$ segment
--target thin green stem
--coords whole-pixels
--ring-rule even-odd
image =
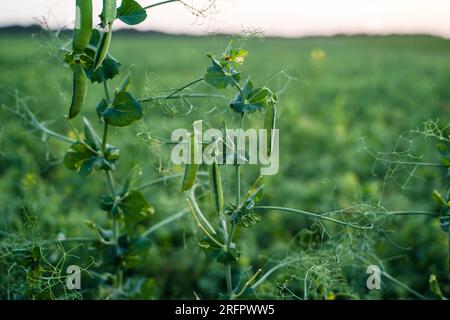
[[[236,162],[235,167],[235,193],[236,207],[240,207],[241,197],[241,181],[240,164]],[[233,294],[233,289],[231,268],[231,264],[229,262],[226,266],[226,276],[227,288],[228,294],[231,300]],[[226,244],[225,251],[228,253],[231,247],[235,231],[236,225],[235,223],[230,221],[231,226],[226,240]],[[239,129],[243,129],[244,123],[245,113],[241,113],[241,116],[239,125]],[[237,88],[241,87],[236,83]]]
[[[229,263],[227,264],[226,265],[226,271],[225,269],[226,275],[226,280],[227,290],[230,300],[233,294],[232,273],[231,272],[231,264]]]
[[[274,206],[255,206],[254,209],[257,210],[270,210],[288,212],[305,215],[305,216],[316,219],[327,221],[341,225],[351,227],[358,229],[371,229],[374,227],[372,226],[360,226],[346,222],[338,220],[325,216],[321,214],[314,213],[301,210],[290,208]]]
[[[108,137],[108,124],[106,123],[105,122],[104,126],[102,142],[102,150],[104,154],[106,150],[107,139]]]
[[[164,182],[175,179],[180,178],[184,176],[184,173],[180,173],[178,174],[174,174],[162,177],[145,183],[137,187],[136,190],[142,190],[157,184],[163,182]]]
[[[154,225],[150,228],[144,232],[143,232],[141,236],[143,237],[147,237],[148,236],[157,230],[172,222],[177,220],[183,217],[188,211],[188,209],[184,209],[179,212],[161,221]]]
[[[273,267],[266,272],[258,281],[253,284],[251,288],[254,289],[255,289],[267,279],[270,275],[276,271],[281,268],[297,262],[300,262],[301,260],[299,257],[298,259],[294,259],[282,262]]]
[[[434,217],[438,217],[440,215],[439,214],[435,212],[423,211],[390,211],[382,212],[384,211],[379,211],[377,212],[373,212],[374,214],[378,214],[388,216],[402,216],[419,215],[430,216]]]
[[[170,180],[171,180],[184,177],[184,173],[176,173],[178,174],[174,174],[161,177],[142,184],[134,189],[137,190],[142,190],[148,188],[152,186],[160,183],[164,183]],[[210,175],[206,172],[198,172],[197,176],[208,176]]]
[[[108,82],[107,84],[107,80],[106,79],[103,83],[106,99],[108,103],[111,103],[111,97]]]
[[[27,117],[18,111],[6,106],[2,105],[1,107],[10,112],[11,112],[15,114],[24,120],[29,123],[29,125],[36,129],[45,133],[48,135],[61,140],[68,143],[72,144],[76,142],[75,140],[71,139],[68,137],[55,132],[49,129],[42,123],[38,120],[28,107],[29,106],[24,106],[25,112],[28,116],[29,117]]]
[[[168,99],[174,96],[180,92],[193,85],[204,80],[204,78],[202,77],[200,78],[199,78],[190,82],[183,86],[175,90],[164,99]]]
[[[244,93],[242,88],[236,80],[234,86],[236,87],[243,97],[245,97]]]
[[[108,186],[110,190],[111,195],[114,199],[116,197],[116,193],[114,184],[114,180],[112,176],[112,174],[110,170],[105,170],[106,175],[107,179]]]
[[[147,10],[148,9],[162,5],[174,2],[178,2],[181,0],[164,0],[166,1],[162,1],[151,5],[149,5],[143,8]]]
[[[229,98],[223,95],[215,94],[190,93],[192,94],[182,94],[184,95],[179,94],[168,97],[169,96],[159,96],[143,98],[139,99],[139,102],[143,103],[164,100],[171,100],[187,98],[207,98],[214,99],[229,100]]]

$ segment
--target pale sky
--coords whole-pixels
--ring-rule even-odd
[[[209,32],[238,33],[245,29],[260,29],[267,35],[295,36],[316,35],[328,35],[340,33],[426,33],[450,38],[450,0],[259,0],[216,0],[216,7],[206,18],[198,19],[179,3],[172,3],[149,10],[147,20],[139,26],[140,29],[161,31],[175,33],[192,33],[199,34]],[[52,27],[73,26],[74,14],[74,0],[0,0],[0,25],[20,24],[25,25],[33,23],[34,19],[46,17]],[[184,0],[198,9],[203,7],[208,0]],[[137,0],[141,5],[148,5],[161,0]],[[102,0],[94,0],[94,10],[100,11]],[[116,28],[124,25],[117,23]]]

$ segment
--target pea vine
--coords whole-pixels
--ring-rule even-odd
[[[233,159],[232,163],[222,163],[215,158],[211,164],[199,165],[192,161],[186,165],[184,174],[176,174],[139,184],[142,174],[140,168],[131,168],[126,177],[118,178],[116,172],[120,157],[120,150],[108,142],[110,128],[122,128],[131,126],[144,117],[144,105],[151,102],[187,99],[217,98],[222,101],[236,114],[237,122],[232,125],[240,130],[246,130],[246,120],[258,113],[264,115],[261,125],[268,133],[266,138],[268,157],[272,152],[279,100],[278,95],[268,87],[255,85],[250,76],[245,78],[241,70],[249,52],[231,42],[219,57],[208,55],[209,64],[204,75],[185,84],[165,95],[139,98],[131,92],[131,70],[122,71],[120,63],[111,55],[110,48],[113,38],[113,25],[118,19],[129,25],[139,24],[147,18],[147,9],[180,0],[165,1],[144,7],[134,0],[122,0],[120,7],[116,6],[116,0],[104,0],[98,28],[93,28],[92,0],[76,0],[77,14],[71,49],[66,49],[64,61],[73,71],[73,92],[67,118],[77,139],[72,139],[49,129],[28,110],[23,116],[31,126],[52,137],[70,144],[63,161],[64,167],[84,175],[100,173],[104,175],[105,187],[99,198],[99,206],[108,216],[110,223],[108,228],[90,220],[87,224],[96,234],[94,244],[104,252],[104,258],[95,265],[100,271],[96,275],[104,281],[108,298],[128,298],[137,296],[136,289],[126,272],[142,262],[150,246],[149,236],[157,229],[175,221],[190,212],[202,235],[197,243],[209,259],[223,265],[226,287],[220,297],[226,299],[234,299],[251,296],[259,285],[265,281],[275,270],[299,261],[295,259],[283,262],[264,273],[260,270],[240,272],[237,262],[242,254],[235,231],[240,228],[251,228],[262,220],[262,214],[266,212],[283,212],[302,215],[319,223],[331,223],[346,229],[365,231],[374,229],[374,219],[379,213],[388,216],[423,214],[423,212],[355,212],[345,210],[317,213],[287,207],[263,205],[264,178],[260,176],[251,177],[254,183],[243,193],[241,179],[244,173],[242,169],[248,160],[246,154],[227,146],[227,141],[222,149],[217,147],[220,138],[200,141],[194,130],[198,124],[210,125],[201,119],[194,122],[190,137],[191,157],[206,148],[217,150],[215,155]],[[185,192],[187,207],[146,230],[138,227],[142,221],[147,221],[156,210],[143,194],[143,190],[162,181],[182,178],[181,189]],[[82,116],[83,131],[79,133],[74,120],[82,114],[87,95],[89,82],[103,84],[104,97],[97,103],[96,110],[97,118],[103,129],[101,133],[96,132],[89,119]],[[447,189],[443,197],[436,190],[434,197],[440,207],[439,215],[443,230],[449,234],[450,182],[447,176]],[[215,90],[234,89],[236,94],[232,98],[219,94],[195,93],[185,94],[183,91],[203,81]],[[228,166],[234,170],[233,199],[227,199],[221,172]],[[438,146],[446,167],[450,167],[450,154],[445,143]],[[210,202],[206,206],[199,200],[210,193]],[[111,81],[120,75],[121,79],[112,91]],[[224,120],[219,130],[226,133],[228,125]],[[204,213],[212,207],[214,215]],[[195,145],[202,145],[202,150],[195,150]],[[209,183],[203,182],[205,176],[209,177]],[[72,239],[82,242],[86,239]]]

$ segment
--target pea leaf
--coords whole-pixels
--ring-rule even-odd
[[[121,65],[118,61],[108,54],[100,66],[96,69],[94,69],[95,47],[89,45],[85,50],[83,55],[79,57],[84,68],[87,76],[93,84],[96,82],[100,83],[106,80],[112,79],[118,75],[120,71]],[[66,56],[65,61],[69,64],[72,62],[73,58]]]
[[[205,253],[208,259],[217,261],[219,263],[226,264],[234,262],[238,260],[240,256],[240,252],[233,246],[230,247],[229,251],[225,251],[223,247],[217,245],[217,244],[207,237],[205,237],[198,243]]]
[[[249,52],[243,49],[240,49],[229,47],[225,52],[222,57],[221,61],[222,65],[227,63],[232,64],[235,66],[239,66],[243,64]]]
[[[209,56],[212,62],[212,66],[209,67],[204,77],[205,82],[218,89],[223,89],[229,86],[234,85],[239,82],[241,78],[240,73],[234,67],[229,64],[222,64],[211,56]]]
[[[96,111],[99,116],[101,116],[104,111],[108,108],[108,102],[104,98],[100,100],[96,107]]]
[[[110,145],[106,145],[105,152],[101,152],[101,143],[98,136],[87,119],[84,117],[84,131],[85,137],[82,141],[78,141],[71,145],[64,158],[63,163],[66,168],[73,170],[85,175],[89,174],[95,169],[105,169],[114,170],[116,161],[119,159],[119,149],[118,149]]]
[[[135,25],[140,23],[144,21],[147,17],[147,12],[140,4],[133,0],[122,0],[121,6],[117,9],[117,18],[123,22],[129,25]]]
[[[115,97],[111,107],[106,108],[101,114],[107,124],[119,127],[124,127],[129,125],[136,121],[140,120],[143,116],[143,110],[141,105],[135,97],[131,93],[127,92],[118,92]]]
[[[65,156],[63,162],[64,166],[67,168],[81,173],[87,175],[91,173],[97,161],[97,154],[92,151],[85,143],[80,142],[76,142],[72,144]]]
[[[267,104],[272,99],[274,95],[269,89],[265,87],[259,88],[254,88],[252,83],[248,78],[242,89],[242,92],[238,93],[234,100],[231,102],[230,106],[235,112],[240,113],[244,113],[246,112],[251,113],[264,108]]]
[[[233,204],[228,204],[225,209],[225,213],[229,215],[232,222],[236,223],[238,226],[248,228],[254,225],[259,222],[261,218],[258,213],[254,212],[254,208],[255,204],[261,200],[264,186],[262,183],[264,178],[261,176],[256,179],[256,180],[252,186],[247,192],[245,200],[241,206],[237,207]]]

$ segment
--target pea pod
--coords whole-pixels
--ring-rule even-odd
[[[102,64],[108,53],[112,35],[112,30],[110,27],[107,32],[103,33],[98,47],[96,53],[94,60],[94,70],[95,70]]]
[[[87,78],[84,70],[80,63],[76,63],[72,66],[73,72],[73,89],[72,100],[69,111],[69,120],[77,116],[85,102],[87,93]]]
[[[73,36],[73,50],[77,52],[82,52],[88,45],[91,37],[92,31],[92,0],[76,0],[76,19]]]
[[[267,156],[271,157],[270,156],[272,151],[273,145],[273,131],[271,130],[274,130],[276,125],[276,107],[274,103],[269,103],[265,108],[264,128],[267,132]]]
[[[211,193],[216,210],[219,214],[222,212],[224,204],[223,193],[222,182],[219,165],[215,162],[210,166],[210,183]]]
[[[185,172],[182,184],[182,191],[184,191],[188,190],[192,188],[194,184],[196,179],[199,166],[199,164],[195,164],[195,153],[197,142],[196,136],[194,132],[193,132],[191,136],[190,143],[190,157],[189,162],[186,166]]]
[[[101,16],[102,22],[104,26],[110,25],[116,18],[117,15],[116,0],[103,0],[103,10]]]

